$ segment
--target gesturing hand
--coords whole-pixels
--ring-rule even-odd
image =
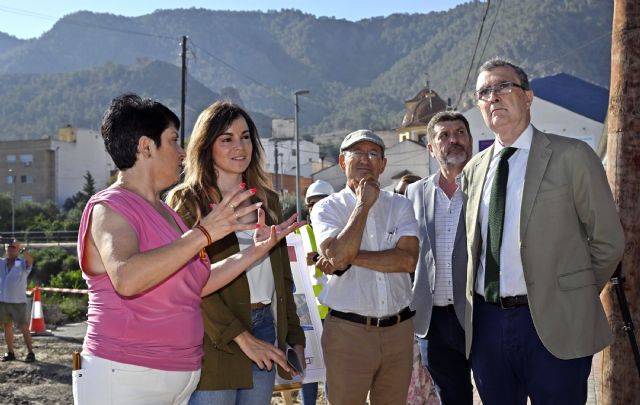
[[[306,224],[306,221],[296,221],[297,217],[296,213],[289,218],[278,225],[267,226],[265,222],[265,213],[263,209],[259,207],[258,212],[258,220],[254,234],[254,245],[258,248],[268,251],[278,242],[295,230]]]
[[[255,189],[244,190],[244,182],[237,189],[230,193],[204,217],[200,220],[200,225],[204,226],[211,236],[212,241],[220,240],[230,233],[242,230],[249,230],[254,229],[256,225],[252,223],[245,224],[241,223],[240,219],[258,209],[263,204],[260,202],[240,207],[241,203],[249,198],[255,193]]]

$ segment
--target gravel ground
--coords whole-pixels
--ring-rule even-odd
[[[0,363],[0,404],[7,405],[34,405],[73,404],[71,381],[71,360],[73,351],[81,351],[83,328],[83,324],[60,328],[54,332],[55,336],[40,336],[32,338],[37,361],[29,364],[23,361],[27,353],[22,336],[19,332],[15,332],[15,353],[18,361]],[[274,394],[271,405],[284,404],[280,394]],[[6,351],[6,345],[2,336],[0,342],[0,350],[2,354]],[[294,404],[301,404],[294,390],[293,394]],[[316,404],[326,404],[321,393]],[[319,392],[323,390],[321,385]]]
[[[26,405],[73,404],[71,385],[71,360],[72,352],[81,349],[81,340],[70,338],[66,339],[53,336],[41,337],[34,337],[33,343],[37,361],[30,364],[22,362],[27,353],[21,333],[16,333],[15,350],[18,361],[5,362],[0,365],[0,403],[5,404]],[[2,352],[6,351],[5,339],[2,339]]]

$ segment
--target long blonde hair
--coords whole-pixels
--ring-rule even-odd
[[[267,192],[273,192],[270,179],[264,169],[264,149],[260,141],[257,129],[255,124],[246,111],[236,104],[229,101],[217,101],[208,107],[199,115],[190,138],[186,151],[184,181],[173,188],[167,195],[167,203],[184,216],[188,213],[190,218],[187,222],[196,223],[204,215],[209,212],[211,203],[219,203],[222,197],[219,193],[218,180],[212,151],[212,147],[217,138],[227,130],[234,120],[240,117],[245,119],[249,129],[252,146],[251,161],[243,176],[248,188],[256,188],[256,198],[263,202],[263,207],[272,218],[280,217],[267,202]]]

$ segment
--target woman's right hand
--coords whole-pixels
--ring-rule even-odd
[[[244,331],[234,338],[235,341],[246,356],[250,358],[260,369],[264,369],[265,367],[270,371],[273,366],[273,362],[277,363],[277,364],[289,373],[292,371],[287,362],[285,354],[280,349],[273,345],[257,338],[247,331]]]
[[[256,227],[255,223],[243,223],[239,220],[243,217],[257,210],[262,204],[262,202],[255,203],[247,206],[240,206],[243,202],[255,194],[255,189],[244,190],[245,186],[243,182],[236,190],[230,193],[205,216],[199,222],[209,233],[213,242],[221,239],[230,233],[243,230],[254,230]]]

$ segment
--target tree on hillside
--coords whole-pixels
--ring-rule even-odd
[[[91,196],[96,193],[95,185],[95,181],[93,177],[88,170],[83,177],[85,181],[82,190],[77,192],[74,196],[68,198],[63,205],[64,210],[67,212],[76,207],[82,210]]]

